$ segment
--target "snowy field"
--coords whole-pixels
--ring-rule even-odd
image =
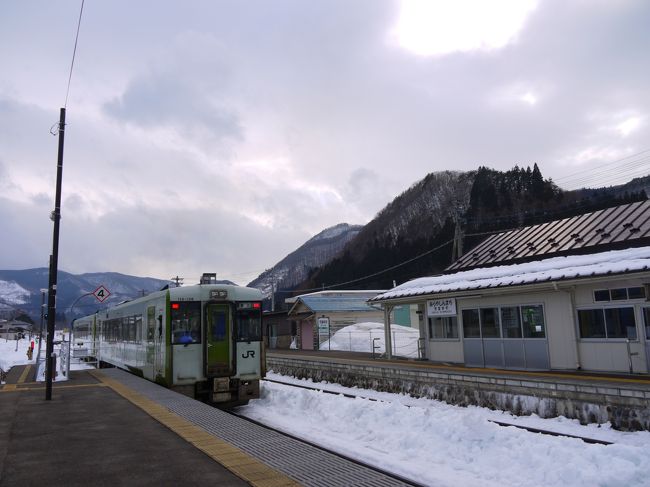
[[[16,365],[31,364],[36,364],[38,345],[36,341],[32,360],[28,360],[27,354],[27,350],[30,345],[30,340],[26,338],[17,341],[13,340],[7,340],[3,338],[0,341],[0,369],[7,373],[11,367]],[[46,342],[43,340],[41,352],[41,362],[38,369],[37,381],[45,381],[45,374],[44,359],[46,346]],[[74,359],[70,365],[70,370],[79,370],[93,367],[87,365],[87,364],[75,362]],[[55,381],[64,381],[68,378],[62,374],[60,369]],[[61,332],[55,332],[55,341],[63,339]],[[59,346],[55,345],[54,351],[59,357],[60,353]],[[60,364],[57,360],[57,369]]]
[[[355,399],[263,382],[262,398],[238,410],[246,416],[359,460],[388,470],[426,485],[438,486],[533,487],[547,486],[578,487],[650,486],[647,461],[650,453],[650,432],[619,433],[606,425],[581,426],[578,422],[564,418],[515,417],[507,413],[476,407],[459,407],[436,401],[323,383],[315,385],[324,389],[364,396],[381,400]],[[580,436],[590,437],[616,443],[608,446],[588,444],[578,439],[537,434],[512,427],[498,426],[488,420],[513,423]],[[311,381],[302,381],[269,372],[268,379],[314,386]]]

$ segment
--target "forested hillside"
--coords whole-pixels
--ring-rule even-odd
[[[358,235],[345,246],[340,255],[324,266],[311,269],[308,278],[293,289],[300,291],[328,288],[347,289],[385,289],[413,278],[440,273],[452,262],[452,250],[457,221],[464,234],[463,247],[466,252],[493,232],[571,216],[619,204],[646,199],[647,178],[616,187],[563,191],[549,179],[544,178],[538,166],[534,163],[533,167],[516,167],[504,172],[482,167],[475,171],[465,173],[448,171],[430,174],[401,194],[360,231]]]

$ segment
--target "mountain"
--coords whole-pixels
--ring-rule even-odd
[[[171,282],[152,278],[131,276],[112,272],[75,275],[59,270],[57,282],[57,321],[69,321],[74,318],[92,313],[99,309],[158,290]],[[0,270],[0,315],[8,316],[20,310],[29,315],[36,323],[40,322],[41,303],[42,299],[41,289],[48,289],[49,273],[47,267],[23,270]],[[107,300],[100,304],[92,295],[84,296],[98,288],[101,284],[111,293]],[[47,305],[47,291],[44,298]]]
[[[313,269],[321,267],[327,263],[343,249],[345,245],[357,235],[363,226],[357,225],[350,225],[344,222],[326,229],[322,231],[277,263],[271,268],[266,270],[247,285],[259,289],[268,297],[272,295],[274,290],[292,288],[306,279]]]
[[[340,252],[323,265],[311,269],[307,279],[291,288],[297,293],[316,288],[355,289],[382,289],[418,277],[440,273],[452,263],[452,254],[456,246],[469,250],[493,233],[504,230],[572,216],[625,203],[646,199],[646,190],[650,185],[650,177],[636,179],[626,184],[604,188],[564,191],[543,175],[535,163],[532,168],[516,166],[509,171],[499,171],[484,167],[468,172],[446,171],[429,174],[402,193],[382,210],[350,240]]]

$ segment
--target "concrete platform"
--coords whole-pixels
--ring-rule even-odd
[[[86,371],[71,372],[71,381],[53,383],[52,401],[45,401],[44,385],[26,381],[4,385],[0,391],[0,486],[65,486],[172,485],[202,485],[245,486],[249,484],[206,455]],[[8,379],[19,378],[28,367],[14,367]]]
[[[17,382],[0,387],[0,487],[17,485],[36,486],[200,485],[275,487],[307,486],[312,487],[403,487],[410,484],[209,406],[118,369],[108,369],[73,372],[69,381],[54,383],[52,401],[45,401],[45,385],[26,381],[31,372],[23,365],[10,376]]]

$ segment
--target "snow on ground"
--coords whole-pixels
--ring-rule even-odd
[[[31,340],[27,338],[16,341],[2,338],[0,341],[0,369],[7,373],[12,366],[27,364],[36,364],[38,345],[37,339],[34,339],[35,345],[32,361],[27,358],[27,350],[31,343]],[[37,381],[45,381],[45,371],[44,360],[46,345],[45,339],[41,346],[41,362],[38,366]],[[83,363],[79,363],[73,360],[70,365],[70,370],[78,370],[92,367]],[[68,379],[60,371],[60,362],[57,361],[57,367],[59,371],[55,380],[58,381],[64,381]],[[61,332],[55,332],[55,341],[61,340],[63,337]],[[54,351],[59,358],[60,352],[59,347],[55,345]]]
[[[347,326],[339,330],[329,339],[320,344],[320,350],[336,350],[366,352],[371,353],[375,345],[375,353],[381,354],[385,351],[384,323],[365,322]],[[391,328],[393,355],[414,358],[418,358],[418,346],[419,330],[404,326],[392,324]]]
[[[354,399],[263,382],[261,398],[239,409],[242,414],[365,462],[373,464],[427,485],[444,486],[492,486],[515,487],[562,486],[581,487],[648,486],[647,460],[650,449],[650,432],[627,433],[615,431],[608,425],[581,426],[578,422],[564,418],[515,417],[507,413],[476,407],[459,407],[436,401],[324,383],[316,384],[324,389],[350,393],[380,400]],[[537,434],[512,427],[498,426],[488,420],[516,423],[564,433],[601,439],[616,443],[610,446],[587,444],[578,439]],[[313,386],[311,381],[294,379],[269,372],[267,378]]]

